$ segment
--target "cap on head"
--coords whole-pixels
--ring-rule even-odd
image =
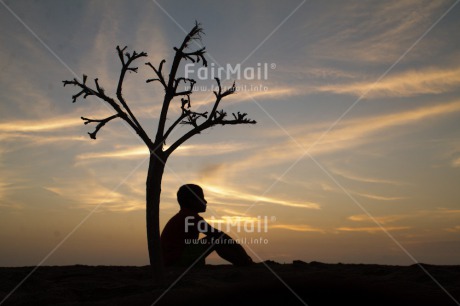
[[[177,199],[181,208],[187,208],[197,212],[202,212],[206,211],[206,201],[204,198],[204,194],[202,189],[200,186],[193,184],[185,184],[178,189],[177,195]]]

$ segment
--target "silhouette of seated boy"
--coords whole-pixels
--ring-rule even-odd
[[[179,188],[176,196],[180,206],[180,211],[168,221],[161,235],[161,243],[163,252],[164,262],[166,266],[189,266],[193,264],[204,265],[206,257],[215,250],[219,256],[235,265],[240,265],[240,266],[252,264],[252,260],[245,251],[242,246],[225,233],[214,228],[207,223],[198,213],[205,212],[207,201],[205,200],[203,191],[200,186],[192,184],[186,184]],[[200,233],[205,234],[204,238],[198,239]]]

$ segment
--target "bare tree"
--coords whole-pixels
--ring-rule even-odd
[[[201,62],[203,66],[207,66],[207,62],[204,56],[205,52],[205,47],[189,52],[191,41],[200,40],[203,30],[197,22],[192,30],[186,36],[179,48],[174,47],[175,55],[167,79],[163,73],[163,67],[166,61],[162,60],[157,68],[149,62],[145,64],[152,68],[155,74],[155,78],[149,79],[145,82],[157,81],[162,85],[165,91],[155,139],[152,141],[129,107],[122,93],[124,80],[127,72],[137,72],[138,68],[132,66],[133,62],[148,55],[144,52],[136,52],[128,53],[125,48],[116,47],[122,65],[116,92],[116,98],[109,97],[100,85],[98,79],[94,79],[94,87],[88,86],[86,74],[82,80],[76,79],[63,81],[64,85],[73,85],[81,89],[78,93],[72,96],[74,103],[80,97],[95,96],[108,104],[114,110],[115,114],[103,119],[92,119],[81,117],[85,124],[96,123],[95,131],[88,133],[92,139],[96,139],[96,135],[105,124],[114,119],[121,118],[134,130],[147,146],[150,152],[150,157],[146,185],[146,219],[148,246],[150,263],[154,270],[154,275],[160,280],[163,276],[163,261],[160,240],[159,213],[161,188],[162,179],[166,163],[170,155],[182,144],[195,135],[213,126],[220,125],[255,124],[257,122],[247,118],[245,113],[233,113],[231,119],[224,110],[219,107],[223,98],[235,92],[235,82],[228,90],[223,90],[219,79],[215,78],[218,90],[214,91],[215,101],[211,110],[206,112],[197,112],[192,110],[191,103],[191,97],[195,83],[194,79],[177,76],[178,69],[182,60],[196,62]],[[190,125],[190,129],[173,143],[165,149],[166,141],[176,127],[181,124]],[[175,98],[180,99],[177,104],[181,111],[177,119],[170,125],[166,126],[168,111],[171,103]]]

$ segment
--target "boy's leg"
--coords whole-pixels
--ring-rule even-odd
[[[217,239],[212,241],[214,245],[214,249],[220,257],[230,262],[235,265],[239,265],[239,266],[252,264],[253,262],[251,258],[247,254],[243,247],[234,240],[227,235],[225,235]]]
[[[201,266],[205,265],[205,259],[208,255],[214,251],[214,247],[211,242],[207,237],[198,240],[198,243],[194,244],[190,244],[186,246],[179,261],[179,265],[184,266],[189,266],[198,260],[198,262],[194,265]]]
[[[184,266],[188,266],[194,263],[198,259],[199,259],[196,265],[200,266],[205,265],[205,258],[214,251],[216,251],[220,257],[232,263],[232,264],[241,266],[248,265],[253,263],[252,259],[248,256],[243,247],[227,235],[225,235],[218,239],[207,237],[198,240],[198,243],[187,245],[179,262],[180,265]]]

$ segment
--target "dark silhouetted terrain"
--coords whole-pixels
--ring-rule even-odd
[[[268,266],[284,281],[280,281],[265,265],[259,263],[250,267],[235,267],[228,265],[208,266],[192,269],[165,294],[155,305],[256,305],[302,305],[301,301],[282,283],[284,282],[308,305],[404,305],[458,305],[418,266],[392,266],[376,265],[307,263],[296,261],[292,264],[279,264],[267,261]],[[41,267],[1,306],[14,305],[152,305],[183,272],[179,268],[167,269],[166,285],[162,286],[152,284],[149,267],[93,266],[70,266]],[[460,297],[460,266],[445,266],[423,265],[426,270],[458,301]],[[0,301],[32,270],[32,266],[18,268],[0,268]]]

